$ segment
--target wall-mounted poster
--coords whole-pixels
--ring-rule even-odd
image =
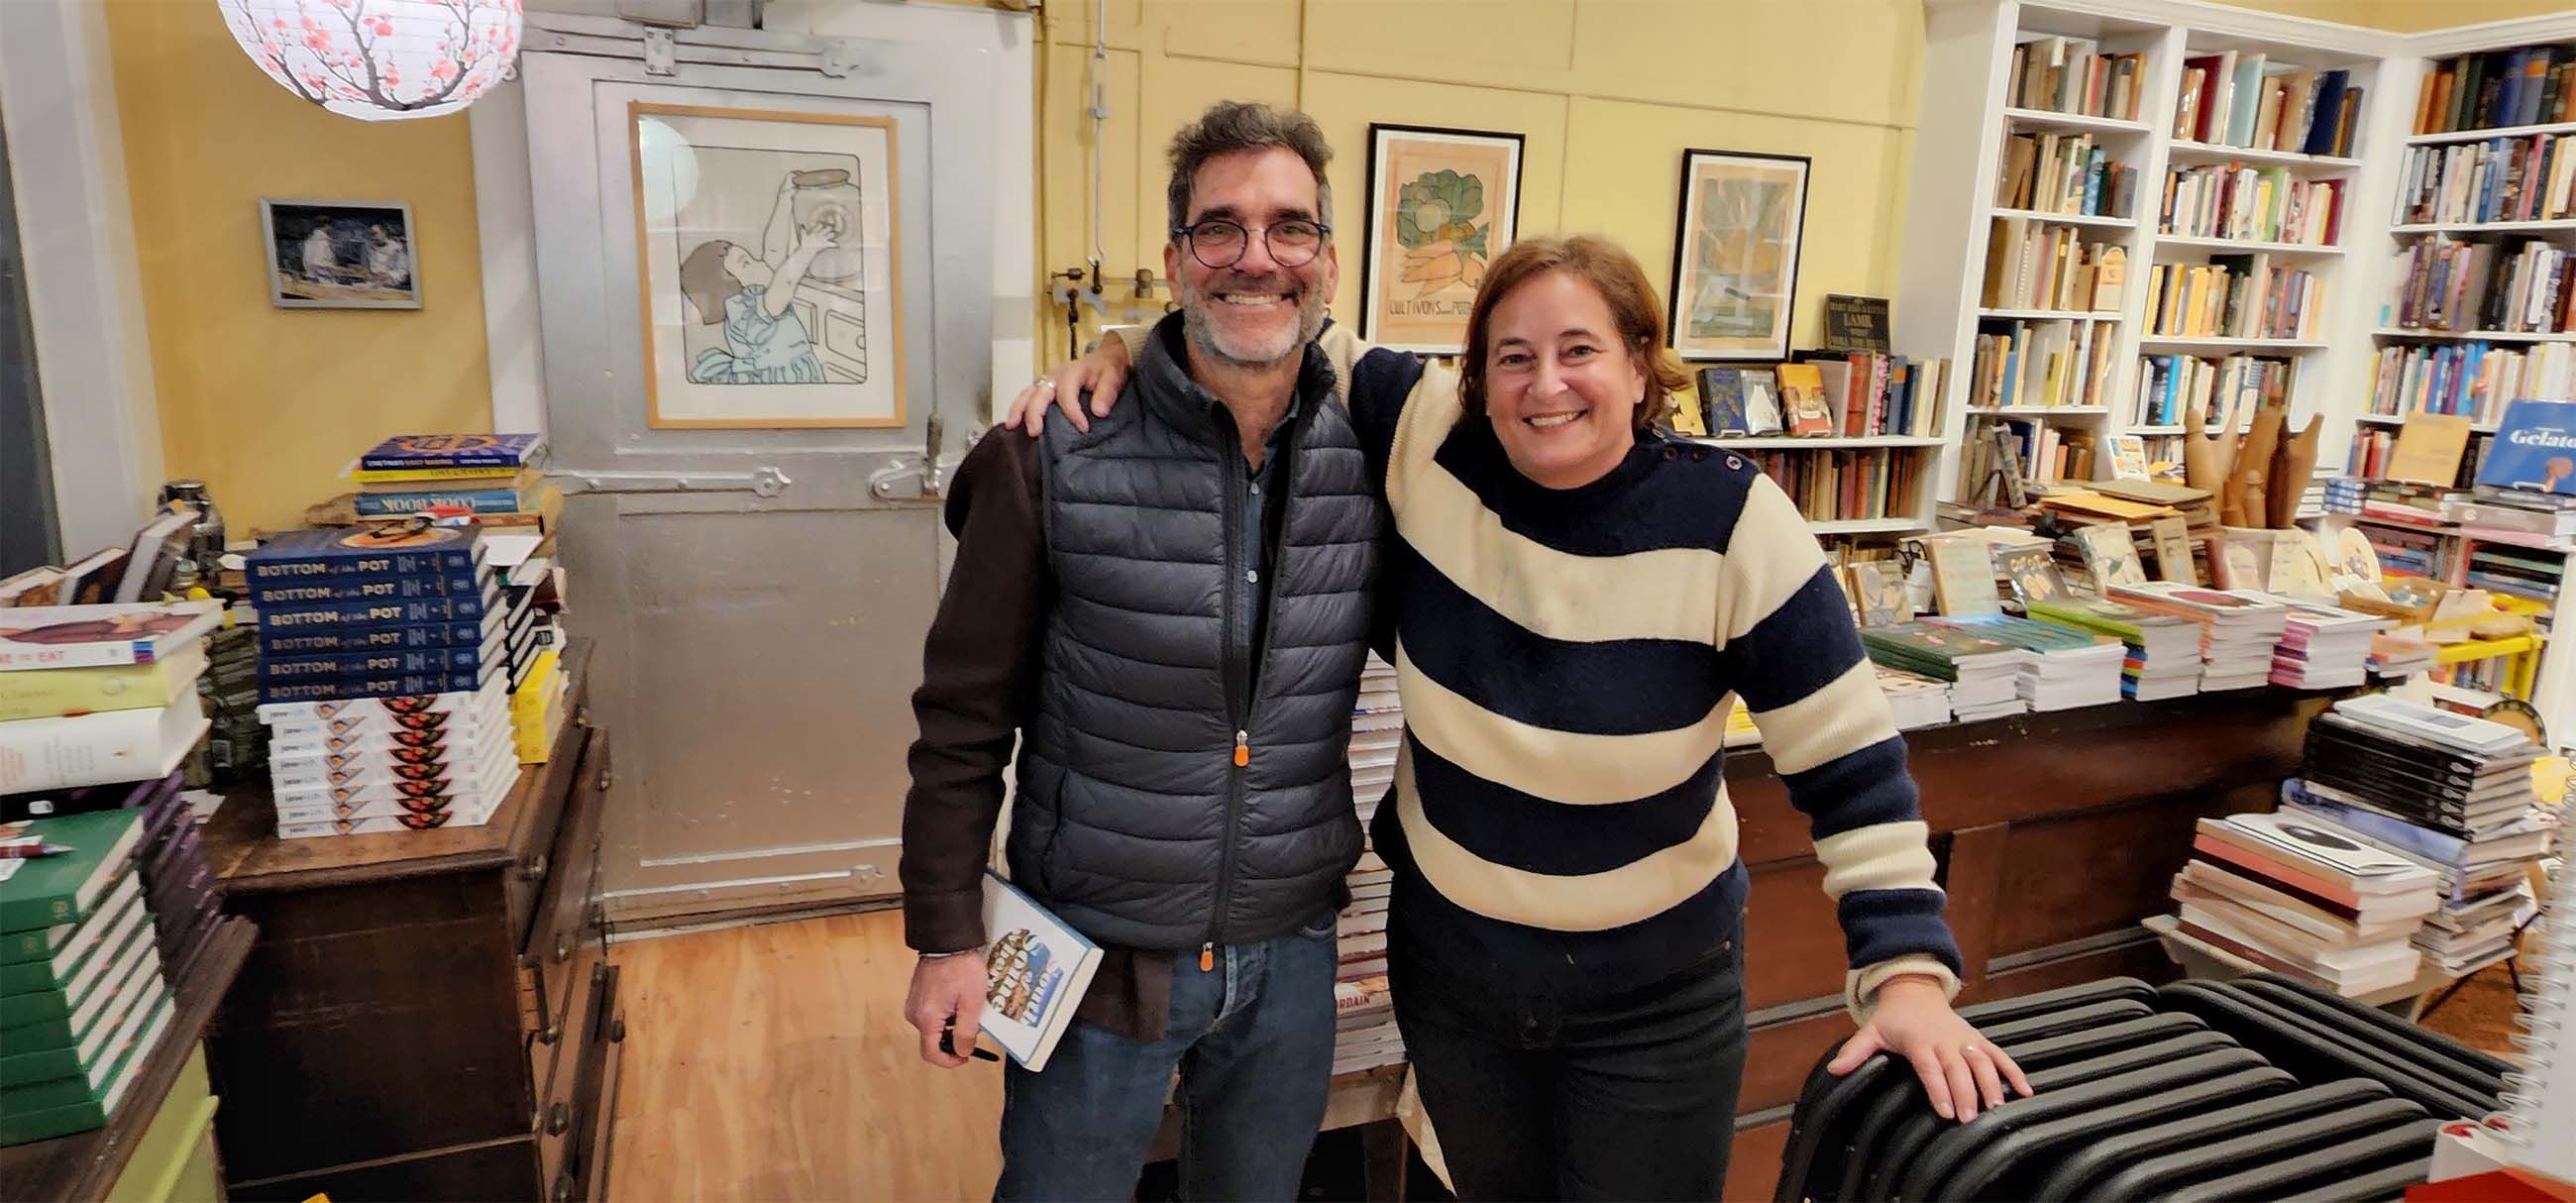
[[[407,203],[264,199],[260,202],[272,304],[280,308],[421,308],[411,210]]]
[[[1789,357],[1791,319],[1810,159],[1803,157],[1692,149],[1685,152],[1671,302],[1672,347],[1682,358],[1698,360],[1783,360]]]
[[[1363,265],[1363,337],[1384,347],[1421,353],[1454,354],[1462,350],[1474,296],[1488,265],[1515,237],[1522,135],[1373,123],[1369,177],[1367,241]]]
[[[906,421],[902,348],[896,131],[891,118],[639,103],[630,104],[648,422],[654,428],[901,427]]]

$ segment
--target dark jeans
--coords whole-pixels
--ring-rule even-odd
[[[1740,940],[1729,940],[1722,955],[1650,986],[1618,996],[1580,1001],[1517,997],[1508,982],[1459,982],[1398,957],[1391,966],[1396,1014],[1423,1104],[1459,1197],[1465,1200],[1613,1199],[1618,1200],[1716,1200],[1722,1196],[1746,1051]]]
[[[1182,1197],[1193,1200],[1287,1200],[1298,1196],[1304,1165],[1325,1112],[1335,1033],[1336,915],[1326,912],[1304,929],[1266,942],[1220,948],[1212,971],[1200,970],[1198,949],[1175,953],[1169,1028],[1163,1040],[1142,1044],[1077,1019],[1066,1031],[1042,1073],[1030,1073],[1007,1065],[996,1200],[1131,1200],[1177,1068],[1184,1121],[1180,1160]]]

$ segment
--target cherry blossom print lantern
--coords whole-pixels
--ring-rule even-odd
[[[503,81],[518,50],[522,29],[522,0],[217,0],[236,42],[266,74],[291,93],[339,115],[369,120],[432,117],[460,110]]]

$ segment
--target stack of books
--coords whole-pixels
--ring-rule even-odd
[[[2306,689],[2355,688],[2367,683],[2369,660],[2377,634],[2388,625],[2388,620],[2347,610],[2281,598],[2288,609],[2283,635],[2274,652],[2270,681],[2275,684]]]
[[[25,1143],[103,1127],[139,1078],[139,1070],[164,1036],[174,1009],[151,903],[135,862],[145,834],[145,814],[129,808],[34,819],[0,829],[0,840],[49,844],[61,852],[31,860],[0,860],[9,870],[0,879],[0,1145]]]
[[[2199,626],[2187,620],[2104,600],[2070,599],[2059,602],[2030,602],[2026,608],[2033,619],[2081,631],[2110,636],[2121,641],[2124,651],[2121,673],[2121,692],[2130,701],[2154,701],[2198,693],[2202,669]]]
[[[2420,627],[2374,635],[2366,667],[2373,677],[2402,680],[2432,669],[2437,666],[2438,648],[2423,638]]]
[[[2271,679],[2274,652],[2286,629],[2288,609],[2283,603],[2263,597],[2166,582],[2151,582],[2137,585],[2113,585],[2107,592],[2109,599],[2131,607],[2197,622],[2201,628],[2202,692],[2214,692],[2263,686]]]
[[[2029,619],[1997,615],[1976,617],[1930,619],[1925,621],[1980,635],[2031,653],[2015,677],[2017,694],[2034,711],[2045,712],[2118,702],[2122,697],[2124,645],[2116,639]]]
[[[1953,714],[1951,686],[1934,678],[1880,664],[1872,664],[1880,685],[1890,704],[1896,727],[1901,731],[1941,725],[1951,721]]]
[[[1353,741],[1350,755],[1353,795],[1364,835],[1363,853],[1346,880],[1352,899],[1338,919],[1339,965],[1336,976],[1337,1033],[1333,1073],[1341,1074],[1403,1062],[1404,1052],[1393,1014],[1387,975],[1387,919],[1393,875],[1375,849],[1370,830],[1379,806],[1393,786],[1404,723],[1394,668],[1373,654],[1366,661],[1353,719]]]
[[[2025,713],[2027,706],[2018,689],[2018,677],[2035,655],[2025,649],[1966,630],[1924,622],[1911,622],[1861,631],[1869,658],[1877,663],[1950,683],[1952,707],[1959,722],[1973,722]]]
[[[155,513],[127,545],[103,548],[64,565],[33,567],[0,579],[0,609],[73,606],[159,601],[167,592],[184,591],[183,584],[197,570],[188,553],[201,515],[194,508],[173,504]]]
[[[2414,935],[2438,904],[2435,874],[2403,858],[2350,840],[2293,815],[2256,814],[2200,819],[2188,863],[2173,884],[2172,895],[2180,904],[2178,932],[2191,940],[2349,998],[2414,982],[2422,963]]]
[[[507,611],[500,576],[476,527],[415,522],[406,528],[316,529],[283,534],[249,556],[249,574],[261,632],[261,719],[270,729],[270,775],[282,838],[296,838],[472,825],[487,821],[517,777],[519,757],[509,698],[514,649],[534,663],[533,615]]]
[[[247,607],[207,634],[204,643],[208,667],[196,684],[201,706],[211,726],[206,745],[207,784],[222,786],[255,777],[266,764],[266,733],[256,714],[259,697],[257,628]]]
[[[196,684],[207,668],[205,637],[222,621],[222,602],[202,601],[18,608],[0,611],[0,794],[161,779],[177,771],[208,730]]]
[[[220,879],[211,871],[198,838],[196,815],[185,798],[186,773],[175,772],[163,778],[136,782],[0,795],[0,834],[12,829],[8,826],[42,819],[120,809],[141,814],[141,837],[133,855],[148,907],[157,919],[161,959],[174,980],[183,977],[210,939],[218,922],[224,895]]]
[[[529,536],[531,541],[551,535],[560,519],[564,499],[560,487],[544,484],[542,469],[549,454],[542,434],[477,434],[394,435],[363,454],[342,473],[361,489],[352,500],[355,518],[362,524],[399,524],[423,516],[443,518],[470,517],[489,532]]]
[[[2295,777],[2284,784],[2282,813],[2296,815],[2346,837],[2408,858],[2436,873],[2440,907],[2415,934],[2415,944],[2449,976],[2464,976],[2513,955],[2515,933],[2538,909],[2528,878],[2530,868],[2548,852],[2551,831],[2536,813],[2471,840],[2411,822],[2365,805],[2332,800]]]

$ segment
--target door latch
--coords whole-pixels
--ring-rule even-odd
[[[748,491],[762,497],[777,497],[791,487],[794,480],[776,466],[763,465],[748,473],[563,472],[557,477],[569,484],[568,493],[622,494],[728,492]]]
[[[870,492],[877,498],[887,500],[936,500],[943,496],[945,481],[941,456],[944,439],[944,418],[935,412],[926,421],[926,454],[918,461],[898,457],[870,476]]]

